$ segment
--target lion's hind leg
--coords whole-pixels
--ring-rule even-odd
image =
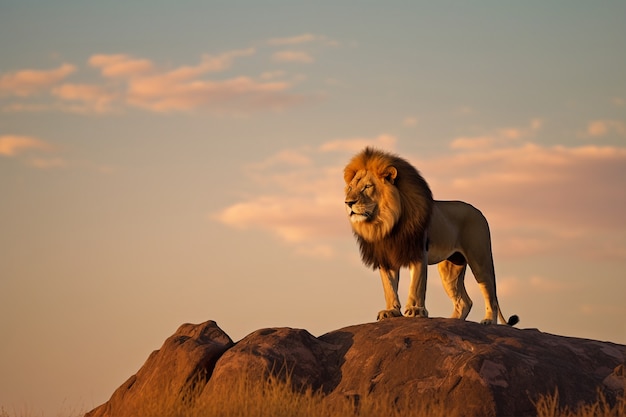
[[[467,293],[464,283],[464,279],[467,266],[467,262],[463,256],[458,252],[438,264],[438,268],[442,281],[444,287],[454,306],[454,310],[451,318],[457,318],[465,321],[473,305],[472,301]]]

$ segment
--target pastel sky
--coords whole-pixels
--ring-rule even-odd
[[[343,207],[343,167],[353,154],[369,144],[398,153],[415,164],[430,184],[436,199],[464,199],[481,209],[491,224],[500,303],[505,315],[519,314],[522,327],[569,336],[626,342],[626,2],[606,1],[501,2],[249,1],[148,1],[104,2],[0,0],[0,405],[10,412],[53,416],[68,410],[86,411],[106,400],[181,323],[214,320],[236,341],[258,328],[284,326],[304,328],[317,335],[348,325],[372,321],[385,303],[378,273],[363,267]],[[448,317],[453,309],[432,266],[426,300],[431,316]],[[471,274],[465,279],[475,306],[468,319],[480,321],[485,307]],[[408,274],[403,270],[400,293],[405,301]]]

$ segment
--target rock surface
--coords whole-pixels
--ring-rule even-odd
[[[582,402],[595,402],[599,388],[610,398],[621,394],[626,386],[625,364],[626,346],[613,343],[551,335],[532,329],[522,330],[505,326],[488,326],[451,319],[394,318],[340,329],[316,338],[305,330],[286,328],[259,329],[235,344],[213,321],[197,325],[185,324],[151,355],[139,371],[115,391],[108,402],[87,413],[87,417],[113,417],[136,416],[141,404],[155,397],[184,395],[189,384],[205,384],[204,389],[192,390],[200,397],[210,395],[211,387],[222,384],[227,387],[239,378],[262,379],[270,372],[281,375],[288,369],[295,388],[307,386],[322,390],[330,398],[351,398],[357,401],[365,395],[393,398],[400,404],[435,398],[443,400],[448,407],[464,409],[467,416],[535,415],[533,402],[541,395],[554,393],[557,387],[561,404],[573,407]]]

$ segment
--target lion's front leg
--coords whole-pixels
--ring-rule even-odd
[[[427,280],[427,263],[425,253],[421,262],[414,262],[409,265],[410,281],[409,292],[407,304],[405,311],[405,316],[410,317],[428,317],[428,312],[425,307],[426,286]]]
[[[386,309],[379,312],[378,315],[377,320],[394,317],[398,317],[402,316],[400,309],[400,304],[398,294],[399,274],[399,270],[391,270],[380,267],[380,274],[383,286],[386,304]]]

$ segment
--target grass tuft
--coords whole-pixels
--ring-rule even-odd
[[[613,402],[610,402],[602,391],[598,390],[597,399],[595,403],[587,404],[582,404],[573,410],[569,407],[560,407],[558,389],[554,393],[542,396],[534,403],[536,408],[538,417],[622,417],[626,416],[626,391]]]
[[[427,417],[458,417],[466,414],[461,410],[450,409],[445,400],[432,397],[426,401],[411,401],[410,395],[403,398],[397,398],[390,396],[349,394],[344,396],[326,395],[321,391],[309,388],[295,389],[289,375],[278,376],[270,374],[261,384],[249,378],[239,379],[228,387],[221,384],[217,387],[200,383],[190,384],[183,396],[167,395],[166,390],[159,398],[146,401],[132,414],[137,417],[238,417],[242,416],[255,417],[406,417],[412,416]],[[582,404],[573,410],[568,407],[560,407],[558,389],[553,394],[543,395],[534,403],[537,417],[626,417],[626,393],[614,401],[609,401],[603,393],[598,391],[597,402],[590,404]],[[36,417],[44,415],[24,410],[11,413],[0,406],[0,417]],[[73,417],[78,415],[72,412]]]

